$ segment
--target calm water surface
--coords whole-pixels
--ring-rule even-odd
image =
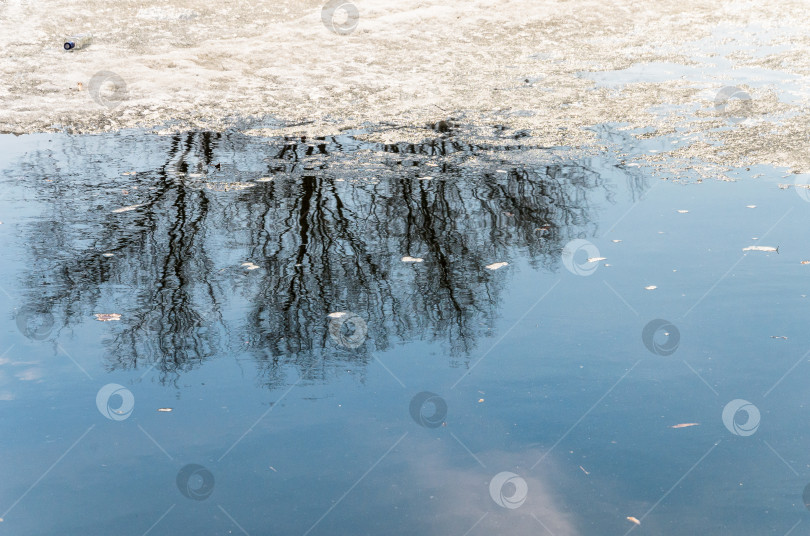
[[[0,302],[4,311],[0,339],[0,475],[0,532],[7,534],[288,534],[585,535],[664,534],[807,534],[810,519],[802,494],[810,481],[810,334],[807,329],[810,287],[809,192],[790,186],[802,178],[767,166],[736,170],[732,182],[653,174],[614,153],[570,159],[520,147],[521,135],[498,134],[477,146],[456,142],[451,130],[422,145],[366,143],[350,135],[319,139],[254,138],[228,133],[3,136],[0,154]],[[668,146],[660,139],[625,147],[627,154]],[[742,251],[752,245],[779,251]]]

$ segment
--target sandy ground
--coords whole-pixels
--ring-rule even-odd
[[[810,2],[729,2],[682,0],[639,3],[634,1],[462,0],[361,0],[334,12],[333,31],[324,22],[322,1],[225,0],[212,3],[141,1],[0,0],[0,18],[6,52],[0,60],[0,131],[16,133],[60,130],[92,132],[131,127],[168,129],[237,127],[260,134],[290,133],[325,134],[366,125],[418,126],[452,117],[487,134],[496,124],[532,134],[520,142],[539,145],[598,146],[593,125],[617,122],[640,138],[664,136],[685,142],[667,151],[668,158],[726,165],[772,163],[797,172],[810,172],[807,105],[810,68],[810,36],[799,24],[810,19]],[[70,52],[61,50],[64,35],[93,32],[95,42],[87,49]],[[371,136],[391,141],[424,137],[425,130],[390,128]],[[716,101],[719,90],[730,85],[740,89],[727,103]]]

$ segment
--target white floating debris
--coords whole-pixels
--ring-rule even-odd
[[[593,258],[588,258],[587,261],[588,263],[592,262],[596,262],[604,260],[606,260],[606,257],[591,257]]]
[[[646,291],[647,290],[653,290],[657,289],[657,286],[653,285],[651,285],[644,287]]]
[[[768,246],[749,246],[745,248],[743,248],[743,251],[755,251],[774,252],[778,252],[778,248],[776,248]]]
[[[205,183],[204,185],[208,190],[221,191],[232,191],[243,190],[249,188],[255,187],[255,184],[251,183],[239,182],[235,182],[231,183]]]
[[[106,322],[109,321],[118,321],[121,319],[121,315],[116,313],[103,313],[99,314],[94,314],[94,315],[98,321]]]
[[[402,262],[411,263],[419,263],[423,262],[424,258],[417,258],[408,256],[404,256],[401,260]]]
[[[684,214],[690,212],[687,210],[677,210],[678,213]]]
[[[510,263],[506,262],[498,262],[485,266],[486,269],[493,270],[497,270],[508,265]]]
[[[173,410],[173,408],[165,407],[163,408],[158,408],[157,411],[160,412],[172,412]]]
[[[415,179],[420,180],[432,180],[433,177],[431,176],[424,176],[422,177],[418,177]]]
[[[499,169],[498,170],[497,168],[496,173],[508,173],[507,170]]]
[[[259,268],[259,266],[251,262],[245,262],[240,265],[244,267],[248,270],[254,270]]]
[[[121,213],[131,211],[143,206],[145,206],[142,204],[135,204],[137,205],[132,205],[119,208],[112,211],[112,213]]]
[[[752,209],[756,208],[756,205],[747,205],[746,208]]]
[[[615,239],[611,241],[614,243],[619,243],[623,241],[619,239]]]
[[[112,253],[103,253],[102,256],[105,257],[112,257],[115,255]]]
[[[327,317],[337,319],[339,319],[348,314],[347,312],[335,312],[327,314]]]
[[[130,172],[123,172],[122,175],[125,176],[129,176],[136,175],[136,172],[132,171]]]
[[[275,180],[271,177],[262,177],[257,179],[256,178],[256,182],[269,182],[273,180]]]

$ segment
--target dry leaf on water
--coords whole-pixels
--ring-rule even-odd
[[[675,429],[690,427],[694,426],[698,426],[701,424],[699,423],[680,423],[682,424],[677,424],[669,427]]]
[[[639,525],[642,523],[638,519],[632,516],[628,516],[626,519],[631,522],[637,525]]]
[[[119,208],[112,211],[112,213],[121,213],[137,209],[138,208],[144,206],[143,204],[136,204],[138,205],[133,205]]]
[[[114,313],[100,313],[94,314],[94,315],[98,321],[106,322],[107,321],[120,321],[122,315]]]
[[[591,474],[589,473],[591,472],[587,471],[584,467],[580,465],[579,468],[587,475]]]

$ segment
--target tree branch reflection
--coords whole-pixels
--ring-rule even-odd
[[[494,328],[505,278],[483,268],[492,262],[526,259],[535,267],[557,271],[560,250],[573,237],[597,234],[589,201],[594,195],[611,196],[608,184],[590,160],[550,164],[537,168],[503,164],[502,159],[521,146],[466,145],[447,136],[422,144],[373,144],[345,136],[317,139],[258,140],[235,134],[192,133],[154,139],[137,147],[144,160],[161,164],[123,179],[102,180],[116,165],[95,165],[92,176],[62,175],[45,195],[51,216],[29,229],[33,255],[51,260],[28,275],[24,285],[40,309],[63,311],[64,327],[81,321],[104,307],[121,307],[122,321],[107,344],[109,369],[155,366],[162,381],[171,383],[206,360],[231,356],[256,362],[262,383],[272,387],[283,384],[291,366],[308,380],[322,381],[347,368],[360,375],[372,352],[417,339],[445,344],[454,366],[464,366],[477,341]],[[349,310],[363,317],[368,327],[367,343],[355,349],[342,348],[329,337],[327,314]],[[87,143],[84,137],[69,141],[57,159],[81,170],[93,153],[73,144]],[[123,141],[112,137],[97,151],[114,155]],[[30,170],[34,176],[59,175],[58,165]],[[402,263],[404,256],[425,259],[420,263]],[[123,204],[137,208],[112,212]],[[242,266],[246,261],[259,267],[254,270]]]

